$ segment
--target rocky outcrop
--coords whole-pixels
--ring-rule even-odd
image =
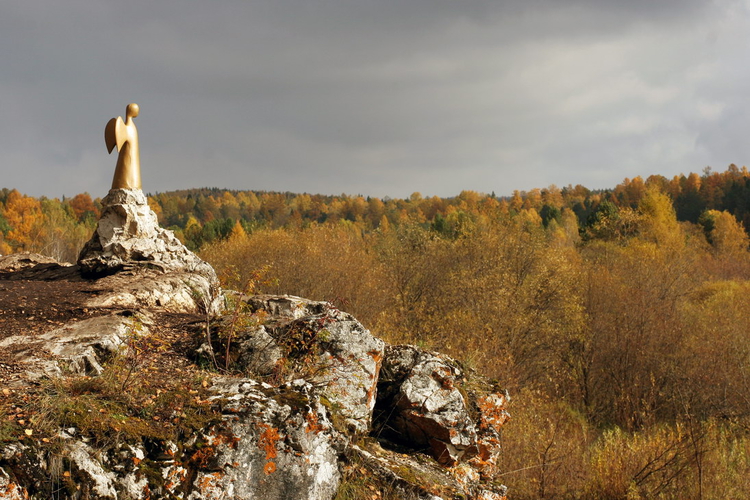
[[[390,346],[373,335],[351,315],[328,304],[291,296],[248,296],[219,289],[213,269],[181,245],[170,232],[160,228],[141,191],[113,190],[105,200],[105,210],[96,232],[82,252],[78,266],[62,265],[37,256],[0,256],[0,402],[6,413],[0,436],[0,499],[172,499],[195,500],[296,499],[329,500],[364,474],[402,498],[501,500],[506,489],[497,484],[500,427],[507,421],[507,395],[448,357],[412,346]]]
[[[156,215],[148,205],[146,197],[140,189],[112,189],[102,201],[103,210],[95,232],[80,252],[78,263],[81,275],[88,278],[100,278],[119,273],[118,277],[111,278],[114,292],[91,302],[93,307],[133,307],[162,308],[175,312],[204,310],[214,315],[220,308],[219,282],[212,267],[189,250],[177,239],[173,232],[160,227]],[[140,279],[121,279],[124,271],[126,276],[138,275]]]
[[[508,393],[497,390],[490,382],[475,374],[468,375],[459,363],[447,356],[408,345],[388,346],[386,350],[378,385],[378,396],[375,411],[374,431],[377,435],[409,448],[427,450],[440,465],[452,467],[453,479],[460,484],[462,490],[470,492],[470,497],[488,499],[505,497],[505,488],[488,489],[483,484],[484,480],[494,477],[498,472],[498,463],[501,450],[500,429],[510,418],[506,408],[509,401]]]
[[[378,396],[380,412],[379,424],[391,439],[417,448],[428,448],[437,461],[449,467],[478,453],[475,421],[470,414],[469,403],[460,389],[463,384],[463,375],[456,362],[445,356],[421,350],[409,345],[388,347],[378,388]]]
[[[103,449],[91,446],[76,436],[75,429],[62,431],[63,441],[57,456],[66,458],[68,465],[66,472],[51,470],[56,457],[39,455],[31,446],[15,445],[6,447],[0,465],[0,499],[23,498],[52,498],[54,485],[50,473],[62,484],[74,480],[66,485],[67,495],[58,489],[54,498],[80,498],[145,500],[154,498],[199,500],[236,499],[292,500],[329,499],[335,496],[340,477],[337,460],[342,444],[329,422],[325,408],[314,398],[304,397],[312,388],[303,381],[292,386],[276,388],[246,379],[216,378],[208,401],[217,413],[217,420],[199,432],[186,437],[185,442],[140,443],[124,444]],[[293,394],[293,404],[284,398]],[[35,470],[38,477],[29,484]]]
[[[86,301],[86,307],[108,309],[154,310],[176,313],[190,313],[207,314],[211,316],[219,314],[224,306],[219,285],[204,275],[181,272],[164,273],[150,269],[136,268],[113,275],[106,276],[96,281],[97,287],[101,291]]]
[[[336,446],[340,440],[331,426],[326,410],[316,397],[312,396],[312,386],[303,380],[277,389],[249,380],[222,379],[214,382],[212,401],[217,401],[222,411],[222,421],[208,428],[201,437],[205,443],[199,452],[189,457],[197,471],[194,476],[190,498],[194,500],[222,498],[223,494],[231,498],[262,498],[272,500],[301,500],[331,498],[335,495],[339,481]],[[284,400],[284,396],[292,396],[294,404]]]
[[[383,341],[371,335],[369,331],[352,316],[335,308],[330,303],[313,301],[291,296],[253,296],[240,298],[250,307],[250,313],[263,312],[264,323],[237,333],[235,344],[239,368],[261,375],[270,375],[275,372],[286,377],[303,377],[319,389],[318,394],[335,410],[337,427],[345,433],[363,435],[369,431],[374,407],[377,382],[385,346]]]
[[[143,267],[155,269],[165,272],[186,272],[205,276],[212,282],[217,282],[213,268],[187,249],[175,236],[172,232],[159,226],[156,214],[149,207],[145,196],[140,189],[112,189],[102,201],[103,211],[94,234],[81,251],[78,262],[84,275],[96,277],[114,273],[124,269],[135,267]]]
[[[140,319],[118,314],[113,314],[91,318],[54,329],[41,335],[14,335],[0,340],[0,346],[22,369],[25,375],[20,381],[37,381],[44,377],[51,378],[67,375],[82,376],[96,376],[101,374],[106,361],[125,347],[129,336],[136,335],[148,335],[148,330]]]
[[[17,273],[28,268],[42,266],[40,267],[58,266],[60,265],[55,259],[35,253],[27,253],[21,253],[2,256],[0,254],[0,272],[5,273]]]

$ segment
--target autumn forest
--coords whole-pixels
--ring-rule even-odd
[[[202,189],[149,194],[148,199],[160,222],[217,269],[227,287],[297,295],[330,302],[354,315],[375,334],[391,342],[411,343],[451,354],[472,372],[490,377],[511,394],[513,419],[504,429],[504,483],[511,486],[511,498],[650,499],[750,498],[750,257],[746,227],[750,227],[750,171],[731,164],[725,171],[628,179],[609,190],[590,190],[580,185],[517,191],[508,197],[465,191],[452,198],[424,197],[416,192],[406,199]],[[32,250],[71,263],[95,227],[101,204],[86,193],[63,199],[35,198],[4,188],[0,192],[0,254]]]

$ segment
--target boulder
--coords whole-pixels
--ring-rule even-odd
[[[456,362],[446,356],[419,349],[413,346],[387,346],[381,375],[378,386],[378,405],[380,409],[380,425],[387,430],[385,434],[395,441],[417,448],[427,448],[437,461],[445,465],[454,465],[460,461],[469,458],[477,453],[477,430],[466,399],[461,390],[463,375]]]
[[[486,500],[505,500],[507,488],[495,482],[501,450],[500,429],[510,418],[506,410],[509,396],[494,384],[475,373],[466,374],[464,369],[454,360],[447,356],[408,345],[387,345],[379,381],[372,435],[377,436],[383,443],[401,450],[408,449],[424,450],[446,469],[448,477],[439,482],[440,474],[433,476],[433,485],[443,484],[441,488],[423,486],[423,490],[430,491],[438,496],[457,497]],[[409,454],[389,455],[387,449],[377,454],[376,464],[387,473],[401,478],[400,471],[417,468],[417,464],[406,469],[402,462],[415,459]],[[373,462],[373,457],[363,453],[365,461]],[[430,477],[424,470],[419,477]]]
[[[275,389],[248,379],[214,380],[212,400],[221,406],[222,421],[205,430],[200,438],[201,447],[187,457],[187,463],[194,471],[188,500],[203,500],[224,498],[278,500],[328,500],[334,497],[339,483],[338,452],[334,446],[339,440],[320,401],[312,394],[312,386],[302,380],[288,386]],[[262,484],[262,495],[258,489]]]
[[[364,434],[369,431],[375,400],[377,382],[384,351],[385,343],[374,336],[350,314],[340,311],[327,302],[318,302],[291,296],[253,296],[242,298],[254,314],[262,313],[263,323],[239,332],[235,342],[237,359],[242,368],[267,376],[276,370],[276,374],[289,378],[303,377],[318,388],[319,392],[334,413],[335,423],[340,430],[355,434]]]

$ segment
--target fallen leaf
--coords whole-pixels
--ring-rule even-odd
[[[27,429],[24,431],[27,436],[32,436],[33,434],[33,430],[31,429]]]

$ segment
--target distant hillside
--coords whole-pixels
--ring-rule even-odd
[[[429,226],[439,233],[450,235],[460,230],[461,225],[480,217],[512,216],[524,210],[536,212],[545,228],[553,219],[559,224],[566,209],[574,212],[582,232],[595,219],[597,211],[635,208],[649,187],[654,186],[671,197],[679,220],[697,223],[706,210],[728,211],[747,228],[750,223],[750,174],[746,168],[731,164],[725,172],[713,172],[708,168],[701,174],[692,173],[668,178],[658,175],[628,179],[611,189],[593,191],[581,185],[561,187],[553,186],[527,191],[515,191],[512,196],[504,197],[464,190],[454,198],[425,197],[416,192],[406,199],[377,198],[343,194],[339,196],[288,192],[244,191],[215,188],[201,188],[150,194],[149,201],[163,226],[171,228],[191,249],[198,249],[210,242],[225,238],[237,227],[248,233],[261,228],[303,228],[315,224],[348,223],[365,232],[401,224],[407,221]],[[66,261],[74,258],[77,248],[92,228],[100,209],[100,202],[86,193],[63,199],[32,198],[6,188],[0,190],[0,254],[23,250],[41,251]]]

